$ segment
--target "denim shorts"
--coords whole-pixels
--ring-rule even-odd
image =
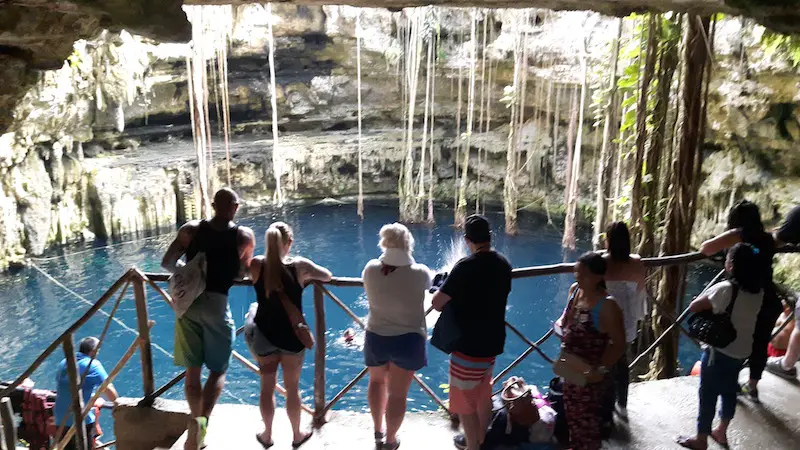
[[[250,322],[245,324],[244,331],[245,340],[251,352],[258,357],[265,357],[277,354],[293,356],[304,356],[305,350],[298,352],[293,352],[279,348],[270,342],[263,334],[254,323]]]
[[[379,367],[391,363],[405,370],[412,371],[419,370],[427,365],[426,348],[426,338],[418,333],[410,333],[394,336],[382,336],[367,330],[364,345],[364,358],[366,367]]]

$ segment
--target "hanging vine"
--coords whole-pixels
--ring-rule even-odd
[[[477,16],[477,8],[471,8],[471,29],[470,52],[470,81],[468,99],[467,118],[466,123],[465,144],[462,167],[461,183],[459,187],[459,192],[457,206],[455,213],[455,225],[461,227],[466,219],[467,193],[468,170],[471,145],[471,136],[473,127],[474,115],[475,98],[477,38],[476,32]]]
[[[362,32],[360,22],[361,13],[356,14],[356,31],[357,77],[357,117],[358,141],[357,145],[358,151],[358,190],[357,213],[359,217],[363,220],[364,216],[363,177],[362,135],[362,91],[361,56],[361,38]]]

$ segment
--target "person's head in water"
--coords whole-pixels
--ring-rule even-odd
[[[579,287],[583,290],[604,290],[605,286],[604,277],[606,272],[607,266],[606,260],[599,253],[593,252],[588,252],[579,257],[574,267],[575,278]]]
[[[352,328],[348,328],[344,331],[343,335],[344,341],[347,343],[352,343],[355,337],[355,332]]]
[[[631,251],[630,235],[628,227],[624,222],[618,221],[610,224],[606,230],[606,248],[612,260],[619,262],[625,262],[629,260]]]
[[[397,249],[409,254],[412,254],[415,242],[413,236],[405,225],[396,222],[391,224],[384,225],[379,232],[380,241],[379,242],[379,248],[384,252],[389,249]]]
[[[270,225],[265,234],[266,245],[264,282],[267,293],[283,289],[282,276],[286,270],[283,263],[283,259],[287,256],[293,243],[293,232],[290,226],[283,222],[275,222]]]
[[[239,206],[239,197],[231,188],[222,188],[215,193],[212,205],[215,216],[218,220],[229,221],[233,221],[238,210]]]
[[[764,226],[762,222],[759,209],[757,205],[747,200],[740,200],[729,210],[727,227],[729,230],[734,229],[740,229],[743,238],[747,241],[747,238],[764,232]]]
[[[99,339],[95,337],[91,336],[85,338],[80,341],[78,349],[79,352],[90,357],[96,356],[96,352],[99,344]]]
[[[475,214],[466,218],[464,226],[464,237],[467,244],[472,252],[489,249],[491,245],[491,231],[489,222],[484,216]]]
[[[741,289],[747,292],[754,293],[758,293],[762,288],[764,278],[762,275],[763,271],[761,259],[757,257],[759,250],[747,243],[737,243],[728,251],[725,264],[725,268],[730,280],[738,284]]]

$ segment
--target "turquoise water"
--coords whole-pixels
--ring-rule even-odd
[[[65,248],[46,258],[35,260],[36,265],[60,281],[71,293],[56,284],[33,267],[0,276],[0,346],[4,350],[0,366],[0,380],[10,381],[22,372],[46,346],[87,310],[128,267],[136,266],[145,271],[158,272],[160,260],[173,235],[165,235],[99,249],[107,243]],[[335,275],[357,277],[368,260],[379,255],[376,236],[382,224],[396,220],[396,206],[367,205],[365,221],[359,221],[353,205],[307,206],[260,212],[241,219],[240,223],[252,227],[258,239],[257,253],[263,253],[263,233],[271,221],[282,220],[292,224],[295,234],[294,253],[308,257],[332,270]],[[515,280],[506,318],[533,341],[544,334],[563,308],[567,290],[573,280],[571,274]],[[495,247],[507,256],[515,267],[557,263],[563,260],[560,229],[550,226],[538,215],[521,215],[519,236],[509,237],[502,233],[502,215],[488,214],[496,233]],[[358,328],[342,310],[326,299],[328,335],[326,369],[328,399],[332,397],[363,369],[363,361],[359,348],[345,345],[340,338],[346,327]],[[171,360],[174,314],[155,292],[148,291],[150,318],[156,321],[151,338],[161,346],[153,349],[156,385],[162,385],[181,371]],[[452,223],[452,212],[440,211],[436,219],[443,225],[411,228],[416,240],[415,259],[434,268],[441,267],[452,240],[461,236],[447,224]],[[109,372],[135,338],[136,313],[130,292],[117,313],[120,323],[112,323],[100,358]],[[256,404],[258,396],[258,378],[233,359],[221,402]],[[446,356],[429,346],[429,365],[421,371],[421,376],[441,397],[446,397],[441,385],[447,382]],[[139,358],[136,354],[114,383],[122,396],[142,396]],[[531,382],[544,386],[552,376],[549,365],[535,353],[513,371]],[[229,301],[237,326],[241,325],[248,305],[256,299],[252,288],[234,287]],[[45,361],[32,377],[39,388],[55,388],[54,369],[64,355],[59,351]],[[332,288],[333,292],[363,318],[368,314],[363,290],[354,288]],[[700,265],[691,267],[687,296],[696,295],[714,274],[715,268]],[[366,378],[337,404],[338,409],[366,410]],[[414,383],[409,394],[409,410],[435,410],[436,404]],[[505,354],[498,358],[498,370],[513,361],[527,346],[509,332]],[[309,352],[301,382],[305,402],[313,404],[313,352]],[[101,333],[107,317],[97,314],[76,335],[76,339]],[[682,346],[681,363],[688,368],[697,357],[697,350],[690,344]],[[305,313],[312,327],[314,322],[312,289],[307,289],[304,296]],[[588,248],[587,235],[584,231],[578,252],[566,253],[566,259],[571,260]],[[542,348],[550,356],[556,355],[557,343],[552,338]],[[105,412],[101,421],[108,436],[112,434],[110,414]],[[168,398],[182,398],[182,384],[164,395]],[[242,338],[236,341],[235,350],[249,356]],[[103,309],[110,312],[113,302]]]

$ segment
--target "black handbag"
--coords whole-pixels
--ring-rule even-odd
[[[431,345],[443,352],[449,354],[456,350],[456,345],[462,334],[455,317],[455,312],[451,303],[447,303],[442,311],[434,327],[431,339]]]
[[[738,296],[739,288],[738,284],[732,283],[733,289],[732,298],[724,313],[718,314],[714,314],[712,310],[708,310],[696,313],[688,320],[690,336],[715,348],[724,348],[731,344],[737,337],[737,332],[731,320],[731,315]]]

